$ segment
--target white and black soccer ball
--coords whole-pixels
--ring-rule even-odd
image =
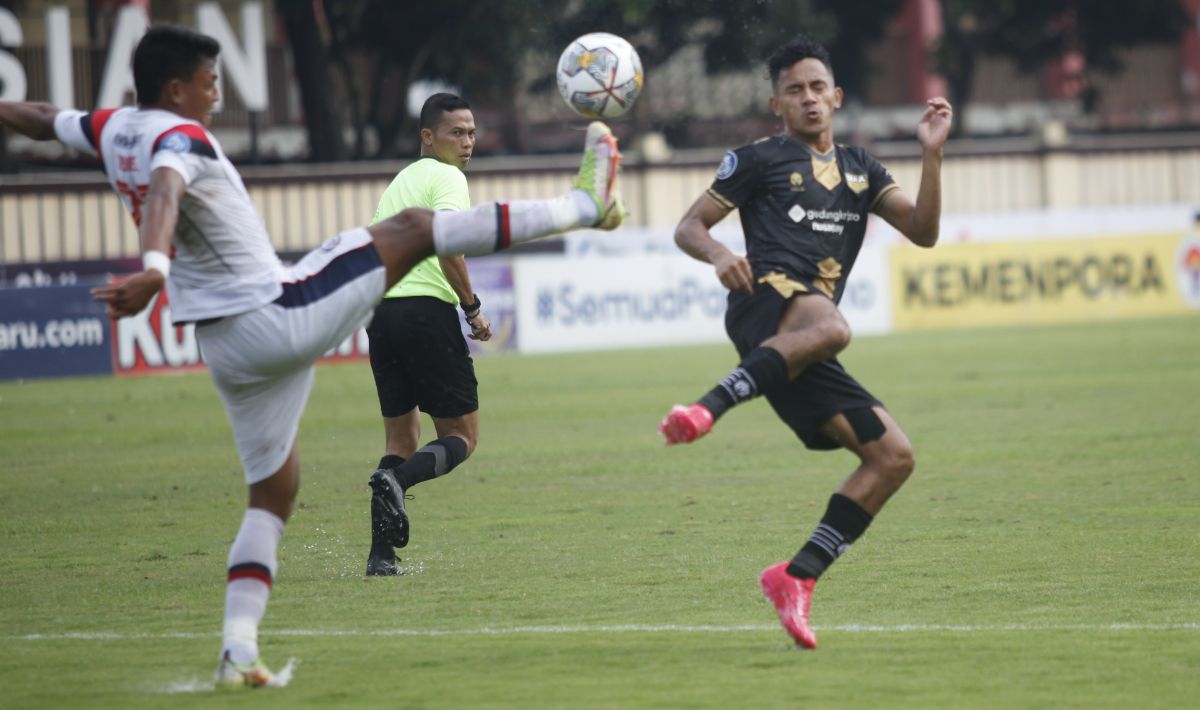
[[[625,39],[609,33],[597,32],[583,35],[571,42],[561,54],[557,67],[557,82],[560,93],[568,105],[580,115],[590,118],[611,118],[622,115],[632,107],[642,89],[644,78],[641,61],[633,46]]]

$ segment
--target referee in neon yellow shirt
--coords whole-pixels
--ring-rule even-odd
[[[459,325],[457,311],[461,307],[473,339],[485,341],[491,337],[490,325],[472,288],[464,257],[434,257],[422,261],[386,294],[368,328],[371,364],[385,427],[386,451],[371,479],[372,542],[366,572],[370,576],[403,574],[394,550],[408,543],[408,517],[403,505],[403,494],[415,485],[450,472],[470,456],[479,437],[477,382],[468,347]],[[373,222],[379,222],[411,206],[438,210],[465,210],[471,206],[464,168],[472,156],[477,130],[469,103],[450,93],[437,93],[424,102],[420,116],[421,157],[398,174],[381,197]],[[419,449],[421,411],[431,417],[438,437]],[[390,487],[400,490],[401,496],[380,495]]]

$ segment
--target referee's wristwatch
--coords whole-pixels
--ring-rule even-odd
[[[464,314],[464,318],[468,323],[476,317],[478,316],[482,305],[478,294],[473,294],[473,302],[469,303],[465,302],[460,302],[460,307]]]

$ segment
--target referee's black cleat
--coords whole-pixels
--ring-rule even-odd
[[[365,572],[366,576],[395,576],[404,574],[404,570],[398,563],[394,549],[389,543],[373,539]]]
[[[391,470],[382,468],[376,470],[371,476],[369,484],[373,491],[372,498],[372,540],[385,542],[396,548],[404,548],[409,542],[409,520],[404,507],[405,494]]]

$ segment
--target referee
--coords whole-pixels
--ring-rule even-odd
[[[460,307],[474,340],[485,341],[491,337],[491,326],[474,294],[464,257],[430,257],[418,264],[386,294],[368,328],[371,366],[384,423],[386,451],[370,479],[372,538],[366,573],[369,577],[402,574],[394,550],[408,543],[409,523],[403,504],[405,493],[418,484],[448,473],[468,458],[476,446],[479,431],[477,384],[472,361],[457,318]],[[471,204],[463,170],[473,155],[477,129],[469,103],[451,93],[437,93],[426,100],[420,114],[421,157],[398,174],[382,195],[373,222],[379,222],[411,206],[436,210],[468,210]],[[419,449],[422,410],[432,419],[438,437]]]

